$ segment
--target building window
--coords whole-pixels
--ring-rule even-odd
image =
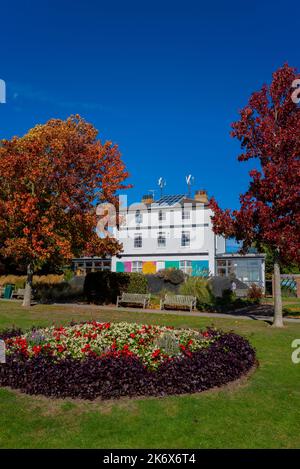
[[[159,248],[165,248],[166,246],[166,237],[164,232],[160,232],[158,233],[157,244]]]
[[[135,218],[136,224],[141,224],[143,220],[143,216],[141,212],[139,211],[141,210],[137,210],[135,214]]]
[[[159,210],[159,214],[158,215],[159,221],[165,221],[166,219],[166,212],[162,210]]]
[[[142,246],[142,234],[138,233],[137,232],[134,236],[134,248],[141,248]]]
[[[190,220],[190,211],[184,210],[182,212],[182,220]]]
[[[183,231],[181,237],[181,246],[184,247],[189,247],[190,245],[190,233],[187,231]]]
[[[217,276],[235,277],[247,284],[250,285],[254,283],[262,285],[262,280],[261,269],[262,261],[259,259],[236,258],[234,259],[217,259]]]
[[[181,270],[185,273],[189,275],[193,274],[192,273],[192,261],[190,260],[184,260],[180,261],[180,270]]]
[[[133,261],[132,264],[132,272],[142,273],[143,264],[142,261]]]

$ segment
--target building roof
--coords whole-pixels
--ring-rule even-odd
[[[120,207],[120,212],[125,211],[125,212],[148,208],[155,209],[168,208],[178,206],[185,204],[190,204],[193,206],[204,205],[195,199],[190,197],[185,194],[178,194],[176,195],[167,195],[163,196],[157,200],[151,200],[151,202],[145,202],[143,201],[135,203],[128,207]],[[204,206],[206,208],[208,207],[208,203],[205,203]]]
[[[177,204],[181,202],[185,197],[185,195],[181,194],[179,195],[166,195],[155,201],[150,205],[155,206],[161,206],[159,207],[168,206],[172,206]]]

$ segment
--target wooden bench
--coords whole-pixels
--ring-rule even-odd
[[[12,296],[11,298],[22,299],[24,299],[25,291],[25,289],[20,289],[20,288],[18,289],[13,291]]]
[[[123,303],[132,304],[142,305],[144,309],[145,307],[149,305],[151,297],[151,295],[149,294],[128,293],[127,293],[122,293],[122,295],[117,297],[117,302],[116,306],[119,307],[119,305]]]
[[[162,310],[166,306],[172,307],[173,306],[181,308],[189,308],[190,310],[191,311],[196,308],[196,297],[187,295],[170,295],[166,294],[164,299],[161,300],[160,305],[160,309]]]

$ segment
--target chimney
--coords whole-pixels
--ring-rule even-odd
[[[149,194],[145,194],[147,195],[143,195],[142,199],[142,203],[145,204],[150,204],[154,202],[153,195]]]
[[[194,199],[198,202],[205,204],[209,203],[208,202],[208,196],[206,191],[204,190],[197,190],[195,193]]]

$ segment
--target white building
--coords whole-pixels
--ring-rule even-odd
[[[236,254],[227,254],[225,238],[214,234],[211,220],[212,212],[208,205],[207,195],[205,191],[196,191],[194,198],[190,198],[185,195],[165,196],[156,201],[150,195],[144,196],[141,203],[134,204],[127,208],[120,209],[121,222],[118,230],[115,230],[115,236],[123,245],[123,252],[118,256],[112,257],[112,271],[121,272],[135,272],[154,273],[165,268],[178,268],[193,276],[222,275],[234,274],[241,280],[248,283],[257,283],[264,287],[264,255],[254,254],[243,256]]]

